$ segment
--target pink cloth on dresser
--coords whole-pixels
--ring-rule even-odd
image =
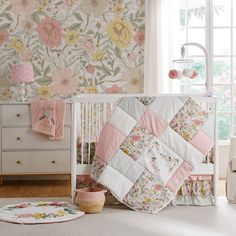
[[[63,101],[56,101],[55,104],[55,134],[51,137],[49,137],[51,141],[52,140],[59,140],[63,139],[64,135],[64,129],[65,111],[65,107],[66,109],[65,102]]]
[[[31,103],[31,108],[32,130],[35,130],[34,131],[48,135],[50,140],[60,140],[63,138],[64,116],[65,118],[65,103],[64,101],[44,100],[33,100]]]

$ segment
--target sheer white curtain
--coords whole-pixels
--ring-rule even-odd
[[[179,13],[178,8],[179,0],[146,0],[146,46],[145,75],[145,93],[150,94],[156,94],[165,93],[178,92],[179,86],[178,86],[168,79],[168,72],[172,65],[172,61],[179,53],[180,38],[179,33],[179,28],[176,26],[179,25]]]

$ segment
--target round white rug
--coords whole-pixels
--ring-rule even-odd
[[[10,205],[3,206],[5,207],[0,208],[0,220],[2,221],[15,223],[22,224],[40,224],[55,223],[64,222],[76,219],[84,215],[85,213],[75,209],[69,203],[65,202],[26,202],[18,204]]]

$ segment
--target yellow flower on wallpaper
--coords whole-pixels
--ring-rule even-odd
[[[119,3],[118,3],[114,6],[113,11],[117,14],[119,14],[123,12],[123,6]]]
[[[95,61],[101,61],[103,59],[104,55],[103,51],[99,49],[97,49],[92,55],[92,59]]]
[[[119,17],[115,17],[115,19],[109,23],[107,27],[107,31],[112,42],[114,44],[119,48],[126,48],[131,44],[132,38],[132,30],[133,32],[132,24],[128,21],[123,20]]]
[[[25,47],[24,46],[23,42],[20,40],[16,38],[13,38],[10,42],[10,47],[14,49],[15,49],[16,52],[19,53],[23,52]]]
[[[87,86],[86,88],[86,92],[90,94],[98,93],[97,92],[97,90],[95,86]]]
[[[41,11],[42,11],[47,8],[48,4],[49,4],[49,0],[42,0],[38,6],[38,10]]]
[[[48,86],[48,85],[44,85],[42,86],[37,89],[37,93],[38,97],[43,98],[50,98],[52,95],[52,91],[51,87]]]
[[[79,38],[79,34],[75,31],[68,31],[65,36],[65,40],[68,45],[76,45],[78,42]]]

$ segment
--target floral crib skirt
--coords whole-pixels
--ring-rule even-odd
[[[172,205],[190,205],[205,206],[212,205],[213,203],[213,176],[209,175],[205,175],[203,176],[189,176],[189,177],[180,188],[176,196],[172,202]],[[81,188],[98,186],[99,185],[90,178],[90,176],[85,175],[81,175],[77,177],[77,188]],[[119,203],[113,195],[108,191],[106,194],[106,200],[105,204],[108,205],[115,204],[119,204]]]

